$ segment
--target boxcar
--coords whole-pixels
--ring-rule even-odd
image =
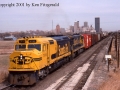
[[[95,34],[91,34],[91,44],[94,45],[95,43]]]
[[[99,42],[98,41],[98,34],[95,34],[95,43]]]
[[[90,47],[91,45],[91,35],[89,34],[82,34],[84,38],[84,42],[85,46],[84,45],[85,49],[86,49]]]

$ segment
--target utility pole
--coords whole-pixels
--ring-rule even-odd
[[[53,19],[52,21],[52,31],[53,29]]]
[[[118,45],[118,69],[119,67],[119,43]]]
[[[52,36],[53,34],[53,19],[52,21]]]
[[[118,31],[118,38],[117,36],[118,40],[118,62],[119,60],[119,50],[120,40],[120,36]]]

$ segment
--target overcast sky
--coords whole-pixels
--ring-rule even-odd
[[[86,20],[87,21],[89,25],[93,25],[94,28],[95,23],[94,21],[95,17],[100,17],[100,27],[104,30],[116,30],[120,29],[120,0],[0,0],[0,31],[4,32],[9,31],[16,31],[35,30],[51,30],[52,28],[52,19],[53,21],[53,28],[55,28],[58,23],[61,26],[59,27],[67,28],[71,25],[74,25],[75,20],[80,22],[80,26],[83,26],[83,24]],[[52,7],[43,6],[43,4],[56,4],[54,3],[59,3],[59,6],[50,6]],[[2,4],[9,4],[11,3],[15,5],[16,6],[8,7],[10,6],[2,7]],[[17,6],[16,2],[17,3],[24,3],[24,6]],[[32,6],[32,3],[42,5],[40,6]],[[31,7],[26,6],[26,3],[31,5],[29,6]]]

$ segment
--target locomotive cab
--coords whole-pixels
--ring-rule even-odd
[[[9,81],[11,84],[20,85],[30,85],[35,83],[38,79],[39,78],[38,75],[39,72],[38,72],[40,69],[45,67],[46,65],[47,67],[47,52],[44,50],[47,50],[46,43],[48,42],[41,42],[42,38],[40,37],[33,38],[33,37],[31,38],[24,38],[18,39],[15,43],[14,50],[12,54],[10,56],[9,73]]]
[[[40,57],[42,57],[41,53],[42,55],[41,50],[41,44],[40,43],[38,44],[35,43],[35,41],[34,39],[34,43],[26,43],[28,42],[24,43],[19,43],[16,42],[15,46],[15,50],[14,51],[10,56],[10,66],[9,70],[15,69],[13,70],[17,69],[15,70],[21,69],[25,69],[23,70],[28,69],[30,70],[31,68],[32,70],[35,69],[36,71],[37,67],[33,67],[35,66],[31,64],[35,62],[33,61],[39,61],[43,58]],[[22,41],[23,42],[23,40],[19,40],[19,42]],[[31,40],[29,40],[29,42],[33,41]]]

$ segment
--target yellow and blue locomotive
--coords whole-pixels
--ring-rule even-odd
[[[81,53],[84,49],[84,39],[82,35],[78,34],[74,34],[69,36],[70,40],[71,48],[71,57],[73,58]]]
[[[59,36],[43,37],[35,36],[33,37],[26,37],[19,39],[15,42],[15,47],[14,51],[10,56],[9,76],[9,81],[11,84],[20,85],[31,85],[35,83],[39,78],[43,78],[44,77],[51,71],[55,69],[61,65],[61,64],[70,60],[71,53],[70,46],[70,39],[66,36]]]
[[[69,62],[75,55],[79,54],[81,48],[83,48],[83,39],[81,35],[66,36],[60,35],[50,35],[52,36],[44,37],[40,36],[28,37],[21,38],[17,40],[16,40],[13,53],[10,56],[9,76],[9,80],[10,84],[17,85],[31,85],[35,83],[40,79],[45,77],[50,72],[54,70],[67,62]]]

